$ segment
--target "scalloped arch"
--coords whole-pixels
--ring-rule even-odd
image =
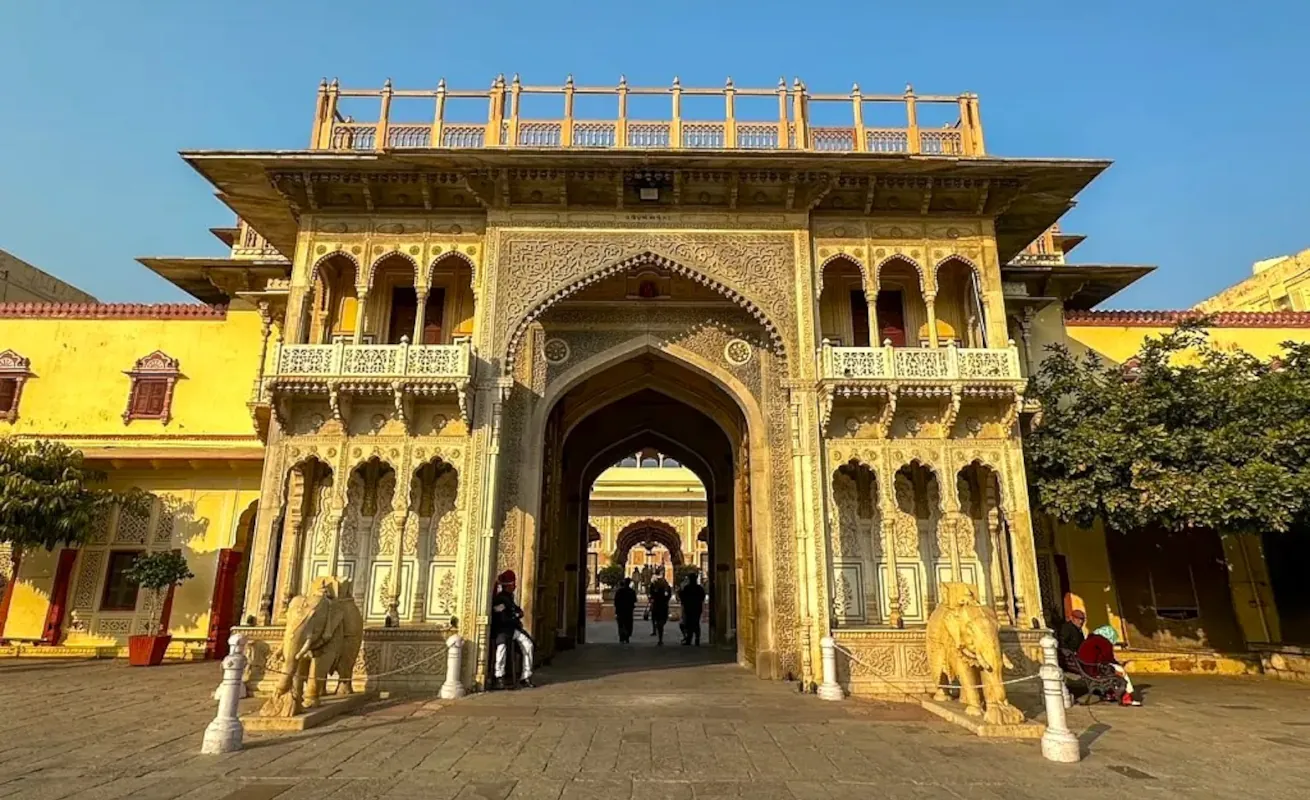
[[[999,504],[1004,508],[1008,507],[1006,501],[1008,500],[1005,483],[1001,466],[995,463],[984,454],[975,453],[954,472],[958,481],[960,474],[970,467],[977,466],[987,469],[995,478]]]
[[[555,305],[588,287],[607,278],[647,266],[665,269],[713,289],[746,311],[764,327],[770,339],[772,348],[777,354],[785,354],[782,333],[757,304],[741,292],[695,268],[689,267],[675,260],[650,251],[642,253],[594,270],[559,289],[529,308],[519,320],[507,342],[504,353],[505,371],[512,368],[516,351],[529,326]]]
[[[902,254],[893,254],[884,258],[877,263],[873,271],[873,277],[874,281],[880,283],[882,271],[885,266],[894,261],[898,261],[903,262],[915,270],[919,277],[921,290],[926,290],[928,284],[928,274],[920,263],[912,257]]]
[[[443,260],[454,259],[462,260],[472,272],[471,283],[476,290],[477,278],[477,265],[472,258],[459,250],[453,248],[437,254],[430,259],[426,267],[426,281],[429,286],[436,268]]]
[[[310,268],[307,285],[312,287],[316,282],[320,271],[323,265],[328,261],[337,257],[342,257],[350,261],[354,267],[357,280],[361,270],[360,261],[356,256],[344,250],[339,249],[328,252],[317,259]]]
[[[647,518],[627,524],[615,537],[615,556],[624,555],[634,547],[647,540],[655,541],[669,550],[671,559],[675,565],[681,565],[684,561],[682,550],[681,535],[672,525],[665,521],[651,518]],[[653,536],[642,535],[653,533],[657,534]]]
[[[832,263],[839,260],[844,260],[850,262],[859,270],[866,293],[872,290],[876,285],[876,271],[872,277],[865,260],[849,254],[840,252],[831,255],[825,259],[818,265],[816,291],[821,293],[824,283],[824,271]]]
[[[938,283],[938,276],[942,267],[953,261],[958,262],[967,268],[972,269],[981,284],[983,276],[983,272],[977,263],[967,256],[958,253],[954,253],[940,259],[933,267],[932,271],[934,283]]]
[[[357,274],[357,286],[367,289],[371,288],[378,266],[385,261],[394,257],[402,258],[410,263],[415,281],[419,276],[419,263],[415,258],[400,250],[394,248],[381,254],[371,262],[362,278]]]

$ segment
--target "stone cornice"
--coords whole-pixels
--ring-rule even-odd
[[[1213,328],[1310,328],[1310,312],[1281,311],[1277,312],[1219,312],[1211,314],[1190,310],[1101,310],[1097,311],[1065,311],[1065,324],[1070,327],[1174,327],[1186,321],[1208,318]]]
[[[224,320],[227,315],[227,306],[179,303],[144,304],[134,303],[0,303],[0,318],[138,320]]]

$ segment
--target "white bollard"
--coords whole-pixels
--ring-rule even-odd
[[[457,699],[465,696],[465,689],[461,681],[463,637],[456,633],[447,639],[447,671],[446,678],[439,692],[439,697],[443,699]]]
[[[238,717],[239,700],[245,695],[244,672],[247,661],[244,651],[246,640],[241,634],[232,634],[228,641],[230,650],[222,662],[223,678],[218,691],[219,706],[216,716],[205,731],[201,750],[202,754],[218,754],[242,750],[243,728]]]
[[[823,683],[818,687],[817,694],[820,699],[832,701],[839,701],[844,699],[844,693],[837,681],[836,656],[836,642],[831,636],[825,636],[820,641]]]
[[[1063,670],[1058,665],[1056,640],[1049,633],[1041,639],[1044,661],[1040,669],[1046,714],[1046,729],[1041,739],[1042,755],[1049,760],[1062,763],[1075,763],[1081,760],[1080,742],[1067,727]]]

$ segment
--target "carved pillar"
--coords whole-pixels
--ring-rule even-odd
[[[478,608],[477,621],[475,681],[485,684],[487,645],[488,619],[496,551],[495,511],[499,500],[499,461],[503,406],[513,386],[513,377],[501,377],[480,392],[479,408],[489,408],[485,422],[490,431],[487,446],[486,468],[482,474],[483,485],[482,490],[483,505],[479,512],[479,531],[472,608]]]
[[[937,522],[938,529],[936,540],[940,546],[945,539],[947,557],[951,566],[952,581],[960,582],[962,578],[959,537],[962,524],[958,493],[958,475],[950,470],[948,457],[944,453],[939,463],[943,465],[943,474],[939,479],[939,485],[942,501],[942,513]]]
[[[270,422],[268,456],[264,465],[256,523],[246,550],[247,567],[247,589],[239,623],[243,625],[250,616],[260,625],[272,625],[278,552],[277,537],[282,529],[285,511],[286,476],[283,472],[282,449],[278,441],[281,437],[280,426],[275,415]]]
[[[428,289],[425,287],[415,287],[417,303],[415,322],[411,342],[416,345],[420,345],[424,344],[423,335],[425,323],[426,302],[428,295]]]
[[[422,477],[415,477],[409,490],[412,494],[414,483],[418,488],[418,502],[414,523],[417,527],[415,550],[415,565],[414,588],[411,597],[409,619],[411,623],[418,624],[424,621],[434,538],[433,533],[440,521],[434,509],[430,509],[427,498],[428,487],[424,486]],[[425,511],[429,512],[429,528],[425,530],[421,524]],[[434,486],[430,491],[436,491]]]
[[[275,625],[285,619],[285,614],[290,601],[299,589],[303,564],[305,529],[308,522],[312,520],[316,510],[316,496],[319,463],[311,461],[292,472],[287,501],[287,510],[283,527],[282,546],[280,555],[276,595],[276,607],[272,620]]]
[[[1030,378],[1035,374],[1036,366],[1033,358],[1031,337],[1032,327],[1037,311],[1031,306],[1026,306],[1018,319],[1021,339],[1023,343],[1026,374]]]
[[[818,609],[829,607],[827,593],[820,573],[827,562],[826,545],[819,533],[822,528],[821,518],[816,531],[817,504],[812,479],[814,460],[811,444],[815,439],[810,432],[817,432],[817,421],[810,419],[807,409],[817,409],[817,399],[807,390],[793,389],[790,393],[790,415],[792,435],[794,514],[798,579],[798,607],[802,629],[800,633],[802,679],[806,686],[815,680],[819,640],[830,631],[830,615],[816,613]]]
[[[865,290],[869,329],[870,334],[869,343],[870,347],[876,347],[880,345],[877,311],[877,298],[879,291],[879,282],[876,276],[868,282]]]
[[[1012,451],[1008,453],[1004,471],[998,476],[1014,496],[1003,510],[1009,514],[1004,518],[1009,524],[1009,536],[1015,569],[1014,582],[1016,618],[1016,625],[1035,629],[1041,626],[1041,596],[1038,576],[1033,528],[1026,482],[1022,478],[1022,454],[1020,441],[1016,438],[1012,442]]]
[[[889,603],[888,624],[900,629],[904,625],[899,584],[897,535],[897,509],[894,503],[894,474],[885,482],[879,479],[878,483],[883,496],[881,518],[881,536],[888,569],[887,584]]]
[[[410,501],[409,482],[401,476],[408,474],[397,472],[396,489],[393,495],[392,511],[398,518],[393,554],[391,577],[391,593],[388,599],[388,618],[391,623],[398,626],[400,622],[400,603],[403,587],[404,546],[411,523],[409,516]]]
[[[936,291],[928,291],[924,293],[930,347],[935,348],[939,346],[937,323],[935,309],[935,303]]]
[[[361,345],[366,314],[366,307],[368,296],[368,290],[365,288],[357,291],[357,301],[355,327],[353,337],[353,343],[356,345]]]

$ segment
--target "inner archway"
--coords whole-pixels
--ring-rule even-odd
[[[705,516],[706,544],[706,643],[733,654],[742,665],[755,667],[759,642],[764,641],[754,582],[755,544],[751,531],[750,470],[738,468],[749,463],[749,424],[736,398],[713,378],[659,351],[642,348],[575,381],[552,405],[545,428],[549,440],[544,443],[543,486],[538,534],[533,617],[536,631],[556,629],[556,641],[565,647],[586,642],[586,581],[568,580],[586,560],[592,532],[591,493],[598,476],[635,455],[652,451],[693,473],[704,487]],[[669,547],[685,564],[686,552],[677,532],[648,521],[633,520],[614,549],[619,552],[650,541]]]

